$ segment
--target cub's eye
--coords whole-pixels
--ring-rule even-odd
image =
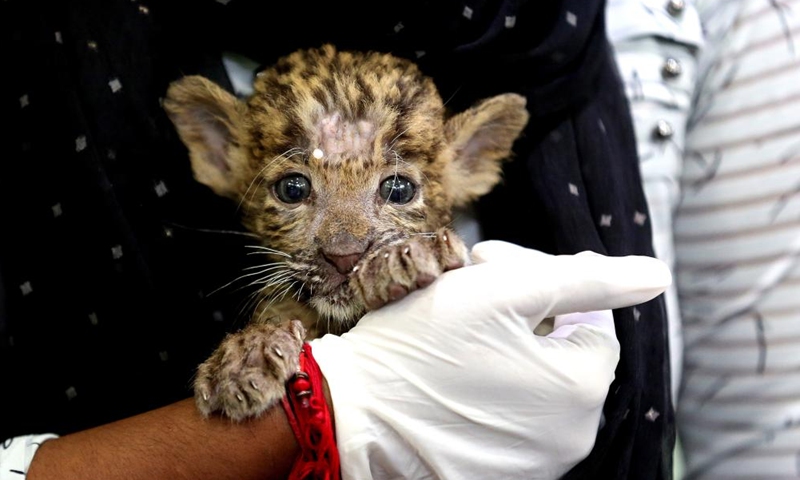
[[[405,204],[411,201],[415,195],[416,187],[409,179],[401,176],[395,176],[384,179],[380,185],[379,190],[380,195],[383,199],[396,204]]]
[[[310,195],[311,189],[310,181],[304,176],[298,174],[294,174],[283,178],[276,183],[274,188],[277,196],[283,202],[291,204],[300,202],[305,199]]]

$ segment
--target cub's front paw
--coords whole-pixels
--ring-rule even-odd
[[[427,286],[445,271],[462,267],[469,262],[468,251],[462,240],[453,232],[446,228],[441,228],[432,236],[419,236],[410,238],[401,243],[381,248],[360,262],[350,279],[352,290],[357,293],[368,310],[374,310],[392,301],[398,300],[414,290]]]
[[[279,325],[253,324],[238,332],[228,335],[209,359],[199,366],[194,384],[196,403],[202,414],[207,416],[214,412],[220,412],[236,421],[259,415],[283,397],[285,383],[297,371],[299,355],[305,334],[305,330],[299,321],[290,321]]]

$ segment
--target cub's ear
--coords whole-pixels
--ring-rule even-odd
[[[489,192],[500,180],[501,162],[510,156],[513,144],[527,123],[529,115],[525,107],[526,101],[524,97],[516,94],[503,94],[485,100],[473,107],[450,118],[445,125],[445,138],[453,156],[445,171],[445,179],[454,206],[463,206]]]
[[[216,84],[200,76],[188,76],[172,83],[168,89],[163,105],[169,117],[174,124],[182,141],[189,150],[192,168],[196,179],[209,187],[218,195],[239,199],[238,187],[244,166],[244,159],[233,151],[241,144],[244,131],[243,122],[245,106],[232,95]]]

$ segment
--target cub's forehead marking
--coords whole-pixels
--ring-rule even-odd
[[[312,154],[313,158],[327,162],[338,162],[349,156],[368,156],[373,153],[376,130],[375,123],[367,120],[357,120],[353,121],[345,119],[339,112],[325,113],[315,122],[310,141],[314,149]]]

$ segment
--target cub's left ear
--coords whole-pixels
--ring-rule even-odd
[[[515,94],[503,94],[485,100],[473,107],[450,118],[445,125],[445,139],[454,156],[445,171],[445,177],[453,206],[463,206],[489,192],[500,180],[501,162],[510,156],[513,144],[527,123],[529,115],[525,107],[527,101],[523,96]]]

